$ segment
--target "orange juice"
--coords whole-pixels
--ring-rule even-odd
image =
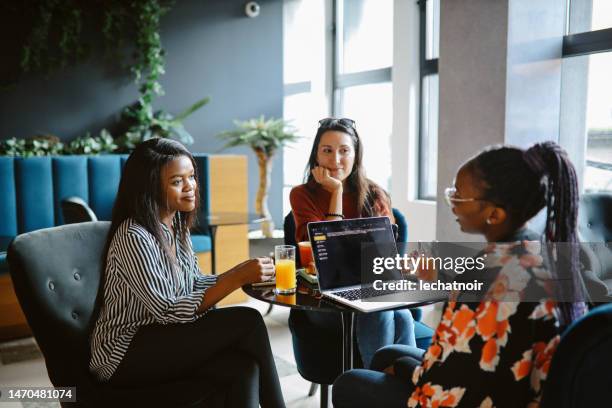
[[[304,241],[297,244],[299,249],[301,266],[306,269],[309,274],[315,274],[313,266],[313,255],[310,241]]]
[[[289,259],[282,259],[276,261],[275,270],[276,268],[276,287],[277,293],[291,293],[295,292],[296,286],[296,273],[295,260]]]
[[[285,295],[279,294],[276,295],[276,300],[277,300],[286,304],[292,305],[296,305],[296,294],[294,293],[292,294]]]

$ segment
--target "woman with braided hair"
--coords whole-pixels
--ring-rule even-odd
[[[446,189],[446,198],[462,231],[484,236],[488,242],[485,272],[494,278],[480,302],[463,302],[460,295],[445,304],[441,320],[433,337],[431,346],[425,351],[409,347],[391,346],[378,351],[374,357],[371,370],[352,370],[336,379],[333,389],[334,407],[367,407],[374,406],[397,407],[538,407],[541,398],[543,385],[562,329],[585,313],[583,289],[578,272],[577,235],[578,188],[575,170],[565,151],[554,142],[538,143],[527,150],[505,146],[497,146],[485,150],[463,164],[456,175],[454,186]],[[539,236],[526,228],[526,223],[545,207],[547,213],[544,241],[548,243],[568,243],[569,253],[546,266],[539,252]],[[555,289],[552,297],[549,283],[568,278],[573,282],[571,297]],[[553,298],[568,302],[554,302]],[[521,297],[528,292],[532,297]]]

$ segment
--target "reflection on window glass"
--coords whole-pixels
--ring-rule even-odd
[[[439,57],[439,33],[440,11],[440,0],[427,0],[426,7],[426,52],[425,59],[434,59]]]
[[[421,133],[419,150],[420,154],[419,171],[419,198],[424,199],[431,199],[436,196],[437,176],[438,120],[438,74],[423,78],[422,103]]]
[[[319,65],[323,56],[321,49],[324,43],[324,7],[323,0],[286,0],[283,5],[283,21],[284,83],[293,83],[309,81]]]
[[[608,0],[571,0],[570,7],[570,34],[603,29],[612,28],[612,1]]]
[[[361,139],[364,148],[363,163],[368,177],[388,191],[390,187],[391,167],[391,142],[392,120],[392,88],[391,83],[378,83],[344,88],[341,92],[343,101],[342,112],[337,115],[341,117],[346,117],[355,120],[357,131]]]
[[[388,67],[392,65],[393,33],[393,0],[351,0],[343,1],[339,0],[339,8],[343,26],[341,44],[343,51],[339,69],[340,73],[347,73],[364,71]]]
[[[303,181],[305,169],[318,126],[318,120],[327,116],[321,107],[326,105],[311,93],[301,93],[293,95],[284,98],[284,118],[291,121],[291,123],[297,130],[298,134],[301,138],[284,149],[283,154],[283,163],[284,185],[300,185]]]
[[[283,108],[283,118],[290,121],[302,138],[283,149],[283,210],[285,214],[291,210],[287,196],[292,187],[303,182],[304,171],[319,120],[327,116],[329,103],[325,93],[326,75],[325,71],[326,39],[325,9],[327,0],[284,0],[283,5],[283,24],[284,76],[285,92]],[[297,83],[309,85],[296,87],[286,86]]]
[[[592,191],[603,190],[612,191],[612,78],[610,74],[612,70],[612,53],[603,53],[580,58],[589,58],[586,127],[587,134],[586,163],[584,178],[585,191]]]

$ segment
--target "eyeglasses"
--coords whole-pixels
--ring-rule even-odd
[[[356,125],[354,120],[347,118],[327,118],[319,120],[319,128],[324,127],[331,127],[337,124],[339,124],[345,127],[356,129],[355,125]]]
[[[454,202],[455,203],[467,202],[476,201],[488,201],[488,200],[477,198],[462,198],[456,197],[456,195],[457,191],[455,187],[449,187],[445,189],[444,194],[446,203],[450,206],[452,206]]]

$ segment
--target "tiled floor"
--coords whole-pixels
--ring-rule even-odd
[[[0,386],[50,386],[43,359],[37,358],[31,360],[12,363],[5,365],[0,363]],[[275,307],[270,315],[265,318],[274,354],[290,363],[295,365],[289,330],[287,326],[288,308],[280,307]],[[319,393],[312,397],[307,396],[310,384],[297,373],[281,377],[281,385],[288,408],[314,408],[319,406]],[[433,307],[425,307],[424,321],[431,326],[439,316],[439,311]],[[56,407],[60,405],[46,404],[36,404],[0,403],[0,407],[23,407],[27,408],[48,407]],[[267,304],[251,299],[246,305],[253,307],[264,313],[267,309]],[[0,344],[0,349],[20,344],[31,342],[31,339],[23,339],[15,342]]]

